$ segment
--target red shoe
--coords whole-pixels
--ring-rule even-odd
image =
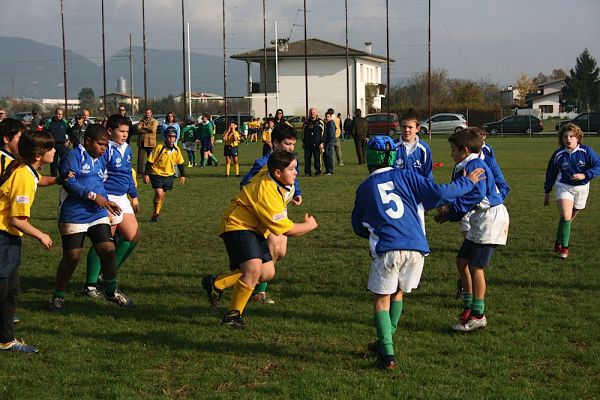
[[[559,253],[562,251],[562,244],[558,243],[555,243],[554,248],[554,252]]]
[[[566,259],[568,257],[569,253],[569,252],[568,248],[564,248],[564,246],[560,251],[558,255],[560,259]]]

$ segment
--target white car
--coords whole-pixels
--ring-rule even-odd
[[[431,127],[432,133],[449,132],[458,132],[466,128],[469,124],[463,114],[443,113],[432,115],[431,120]],[[421,127],[420,134],[428,135],[429,123],[429,118],[421,122]]]

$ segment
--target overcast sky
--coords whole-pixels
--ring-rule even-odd
[[[539,72],[550,73],[555,68],[572,69],[578,55],[587,47],[595,58],[600,61],[600,1],[593,0],[432,0],[432,67],[446,70],[453,78],[488,79],[500,85],[513,84],[521,73],[535,75]],[[392,81],[403,79],[427,70],[427,42],[428,0],[389,0],[390,56],[396,60],[392,67]],[[2,0],[0,19],[0,36],[13,36],[26,38],[61,47],[60,0]],[[100,64],[102,59],[101,34],[101,0],[64,0],[66,41],[68,48],[87,57]],[[226,0],[227,55],[263,47],[262,0]],[[222,56],[222,0],[185,0],[186,20],[190,22],[191,51]],[[363,49],[366,41],[373,41],[373,52],[382,55],[386,53],[385,0],[348,0],[349,42],[351,47]],[[104,0],[107,57],[128,45],[130,32],[135,45],[142,45],[141,0]],[[145,0],[146,42],[149,48],[181,48],[181,0]],[[308,35],[344,45],[344,0],[307,0],[307,22]],[[278,21],[278,36],[298,40],[303,39],[303,0],[266,0],[267,42],[274,38],[274,22]],[[0,62],[9,55],[0,53]]]

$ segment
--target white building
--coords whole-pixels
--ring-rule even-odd
[[[556,117],[560,116],[564,111],[563,107],[560,102],[563,89],[565,82],[564,78],[547,82],[538,85],[538,95],[532,96],[529,98],[530,108],[541,112],[542,118]]]
[[[318,39],[307,39],[308,107],[317,107],[320,117],[329,108],[346,115],[346,47]],[[277,54],[277,69],[275,61],[276,55],[275,46],[267,47],[266,65],[267,113],[274,113],[277,108],[283,108],[285,115],[305,115],[305,72],[304,41],[289,42],[282,40],[279,44]],[[375,91],[372,108],[381,109],[381,98],[384,97],[385,87],[382,83],[382,64],[386,63],[386,58],[371,53],[369,43],[365,51],[349,48],[349,113],[352,114],[356,108],[360,108],[365,115],[368,111],[366,88],[368,84],[372,84]],[[248,95],[251,99],[250,109],[254,115],[261,116],[265,113],[265,84],[262,80],[264,73],[264,49],[259,49],[234,55],[230,58],[246,61],[248,73]],[[252,74],[252,63],[259,64],[260,73],[258,79],[259,83],[255,83]],[[278,77],[278,85],[276,85],[276,72]]]

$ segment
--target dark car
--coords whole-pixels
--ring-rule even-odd
[[[585,132],[596,132],[600,135],[600,112],[589,112],[580,114],[571,120],[560,121],[555,124],[555,129],[558,131],[563,125],[568,123],[572,123],[578,126]]]
[[[528,134],[543,131],[543,122],[536,117],[528,115],[517,115],[507,117],[495,122],[484,123],[483,126],[487,133],[493,134],[504,133],[524,133]]]
[[[215,134],[222,134],[226,131],[227,125],[231,122],[235,122],[238,126],[238,131],[240,131],[242,123],[247,122],[252,120],[252,116],[247,114],[243,114],[239,115],[239,121],[237,113],[232,115],[228,115],[227,118],[228,124],[225,123],[225,117],[226,116],[222,115],[212,120],[215,126]]]
[[[379,134],[391,134],[395,136],[399,133],[400,129],[398,117],[396,113],[390,113],[389,130],[388,129],[388,113],[373,113],[365,116],[365,118],[369,125],[370,132],[372,135]]]
[[[23,122],[26,126],[30,126],[32,119],[33,121],[33,117],[31,112],[16,112],[11,115],[11,118],[16,119]]]

